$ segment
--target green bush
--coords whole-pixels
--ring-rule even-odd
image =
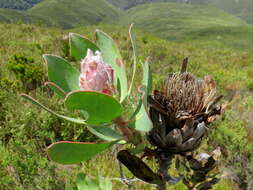
[[[31,57],[27,57],[23,55],[19,55],[15,54],[12,56],[11,56],[7,63],[7,65],[8,69],[14,73],[17,79],[21,81],[26,90],[31,90],[36,88],[42,84],[45,78],[45,75],[42,68],[41,69],[40,65],[36,65],[35,60]]]

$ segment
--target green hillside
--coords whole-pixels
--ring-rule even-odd
[[[214,6],[234,15],[246,21],[250,24],[253,24],[253,1],[251,0],[190,0],[189,3],[192,4],[205,4]],[[115,6],[120,8],[123,9],[128,9],[134,7],[134,6],[146,3],[169,2],[173,2],[184,3],[184,1],[182,0],[106,0]]]
[[[106,0],[115,6],[120,8],[123,9],[128,9],[141,4],[149,3],[166,2],[178,2],[181,0]]]
[[[129,2],[131,1],[121,0],[107,0],[107,1],[116,7],[123,9],[127,9],[129,6]]]
[[[110,3],[104,0],[95,0],[91,1],[87,0],[75,0],[71,1],[65,0],[45,0],[28,10],[20,12],[18,11],[7,9],[0,9],[0,21],[7,22],[13,22],[22,21],[26,23],[43,23],[47,25],[60,27],[63,28],[71,28],[80,26],[96,24],[101,22],[108,23],[129,24],[132,22],[137,23],[140,27],[145,29],[150,32],[154,32],[158,34],[162,37],[170,37],[170,39],[174,39],[178,35],[185,32],[202,30],[208,27],[225,26],[239,26],[246,25],[246,22],[219,9],[206,5],[198,5],[197,0],[192,1],[193,4],[177,3],[158,3],[161,1],[179,1],[177,0],[132,0],[128,1],[122,0],[108,0]],[[230,12],[250,22],[251,18],[249,15],[253,13],[253,11],[247,11],[252,7],[250,3],[247,4],[245,0],[240,5],[229,4],[229,0],[223,0],[221,1],[210,1],[213,5]],[[124,11],[114,6],[117,6],[123,9],[134,6],[136,6],[124,12]],[[147,3],[149,4],[139,5],[137,4]],[[242,7],[248,7],[247,10]]]
[[[0,8],[0,21],[2,22],[15,23],[19,21],[27,21],[27,19],[24,13],[23,12],[11,9],[4,8]]]
[[[11,23],[33,23],[37,24],[52,25],[50,20],[47,20],[39,16],[35,15],[28,14],[24,11],[14,10],[15,9],[0,8],[0,22]]]
[[[183,36],[188,35],[192,32],[197,31],[204,30],[208,28],[216,27],[228,27],[247,26],[246,22],[243,21],[238,18],[227,13],[217,8],[205,5],[180,4],[178,3],[158,3],[154,4],[150,4],[140,5],[131,9],[127,11],[128,17],[130,21],[136,23],[138,27],[142,28],[150,32],[157,34],[158,36],[173,40],[180,40]]]
[[[237,16],[251,24],[253,24],[253,1],[251,0],[236,0],[238,1],[232,0],[209,0],[208,4],[209,3],[228,12]]]
[[[115,6],[120,8],[123,9],[128,9],[141,4],[154,3],[168,2],[181,3],[186,3],[185,1],[186,0],[106,0]],[[209,4],[208,0],[191,0],[187,3],[194,4],[203,4],[208,2]],[[209,0],[211,1],[213,0]]]
[[[114,23],[119,20],[124,20],[124,13],[104,0],[71,0],[73,1],[65,0],[45,0],[36,5],[30,9],[26,11],[19,11],[12,9],[0,9],[0,22],[4,22],[13,23],[17,22],[32,23],[42,23],[50,26],[54,26],[64,28],[72,28],[74,27],[95,24],[102,22],[107,23]]]
[[[41,1],[42,0],[1,0],[0,3],[0,8],[8,8],[12,9],[25,10],[30,8],[34,5]]]
[[[117,21],[117,19],[124,15],[122,12],[108,3],[104,0],[71,0],[73,1],[65,0],[44,0],[27,11],[27,14],[33,16],[37,16],[49,21],[52,25],[67,28],[92,24],[96,24],[100,22],[107,22],[112,23]]]
[[[34,17],[34,14],[38,16],[43,20],[51,20],[52,19],[51,25],[62,26],[67,28],[75,26],[82,24],[95,24],[104,19],[104,17],[108,20],[114,20],[120,17],[121,14],[118,8],[125,10],[136,6],[142,4],[152,3],[167,2],[175,2],[185,4],[183,0],[94,0],[96,1],[80,0],[69,1],[63,0],[45,0],[31,10],[27,12],[31,12],[30,17]],[[222,9],[228,13],[232,14],[253,25],[253,1],[249,0],[190,0],[188,4],[196,5],[201,4],[211,5],[216,7]],[[8,8],[22,10],[28,9],[41,1],[42,0],[0,0],[0,8]],[[57,17],[57,12],[64,12],[65,19]],[[13,20],[13,15],[12,18],[6,19],[5,20],[0,18],[0,21]],[[5,18],[9,16],[4,15]],[[50,21],[45,22],[47,23],[47,25]],[[92,17],[89,15],[95,15]],[[0,15],[3,17],[1,12]],[[86,11],[81,11],[83,9]],[[12,13],[7,13],[8,15]],[[14,17],[16,14],[14,12]]]
[[[0,8],[10,8],[17,9],[21,9],[21,10],[25,8],[23,7],[28,7],[29,5],[28,3],[22,0],[1,0],[0,3]]]

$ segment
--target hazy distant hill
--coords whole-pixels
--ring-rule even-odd
[[[106,0],[115,6],[120,8],[123,9],[128,9],[141,4],[148,3],[165,2],[181,2],[181,0]]]
[[[253,0],[208,0],[209,3],[228,12],[241,18],[251,24],[253,24]]]
[[[65,28],[69,28],[91,24],[96,24],[102,21],[112,23],[119,18],[123,16],[123,12],[113,6],[104,0],[64,0],[43,0],[42,2],[36,5],[27,11],[29,15],[37,16],[49,21],[52,25],[61,27]]]
[[[173,33],[183,32],[192,30],[197,31],[204,28],[216,26],[235,26],[244,24],[247,24],[238,18],[241,18],[253,24],[253,10],[251,12],[251,7],[253,8],[253,3],[249,0],[190,0],[190,3],[181,3],[187,0],[71,0],[44,0],[25,11],[19,11],[7,9],[0,9],[0,21],[16,23],[15,22],[19,21],[27,23],[43,23],[47,25],[65,28],[71,28],[81,26],[96,24],[101,22],[104,23],[129,24],[133,22],[137,23],[140,27],[152,32],[159,34],[158,36],[174,38]],[[238,17],[233,16],[221,10],[222,9],[226,9],[226,11],[238,16]],[[25,0],[28,2],[34,2],[40,0]],[[207,4],[210,4],[222,8],[219,9]],[[132,6],[132,8],[124,11],[123,9],[126,9]],[[164,4],[160,1],[167,1]],[[176,3],[168,3],[170,2],[178,2]],[[14,0],[8,0],[9,2]]]
[[[146,4],[137,6],[132,8],[127,11],[128,17],[130,19],[129,23],[133,22],[137,24],[139,27],[151,32],[155,33],[161,37],[165,37],[169,39],[178,39],[183,34],[192,33],[190,32],[202,30],[213,27],[226,26],[247,26],[246,22],[217,8],[211,6],[205,5],[188,4],[170,3],[157,3],[155,4]]]
[[[226,11],[227,12],[239,17],[251,24],[253,24],[253,0],[106,0],[115,6],[120,8],[123,9],[129,9],[135,6],[142,4],[150,3],[165,2],[175,2],[179,3],[196,4],[207,4],[212,5],[218,8],[220,8]]]
[[[26,23],[31,23],[29,22],[38,23],[45,23],[46,25],[55,26],[63,28],[70,28],[87,25],[96,24],[101,22],[108,23],[115,23],[119,19],[123,20],[124,15],[123,11],[120,10],[104,0],[57,0],[44,0],[37,4],[30,9],[26,11],[19,11],[7,9],[0,9],[0,21],[11,22],[22,21]]]
[[[7,8],[12,9],[25,10],[30,8],[34,5],[38,3],[43,0],[1,0],[0,3],[0,8]]]
[[[198,4],[211,3],[208,1],[214,1],[212,0],[106,0],[115,6],[120,8],[123,9],[129,9],[133,7],[141,4],[152,3],[170,2],[179,3],[194,4]],[[224,0],[219,0],[222,1]]]

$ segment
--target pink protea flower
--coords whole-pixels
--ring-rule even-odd
[[[98,91],[106,94],[111,95],[114,93],[113,80],[114,82],[114,71],[111,66],[103,62],[100,51],[96,51],[94,55],[93,51],[89,49],[88,48],[87,55],[81,62],[81,73],[79,79],[79,85],[81,90]]]

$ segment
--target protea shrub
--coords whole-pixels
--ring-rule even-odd
[[[116,44],[111,37],[101,31],[96,30],[96,43],[80,35],[71,33],[69,37],[70,56],[69,60],[53,55],[43,55],[47,66],[49,81],[45,83],[63,100],[66,107],[69,111],[74,111],[74,117],[59,114],[39,102],[27,94],[22,94],[23,97],[43,109],[60,118],[83,126],[104,142],[79,142],[63,141],[54,143],[47,148],[48,155],[54,161],[61,164],[78,164],[92,158],[113,146],[121,147],[117,154],[117,159],[124,165],[131,171],[134,176],[148,183],[156,185],[158,190],[165,190],[167,183],[174,184],[182,178],[171,177],[168,173],[168,169],[174,154],[180,154],[186,156],[198,147],[208,130],[208,125],[221,113],[221,107],[216,105],[221,97],[216,95],[215,81],[209,76],[200,79],[186,71],[187,59],[185,59],[180,73],[175,73],[168,75],[161,90],[156,90],[150,96],[152,87],[151,76],[148,60],[140,64],[135,50],[136,46],[133,33],[131,26],[129,32],[133,48],[134,61],[132,71],[132,76],[129,81],[124,63]],[[126,105],[133,105],[133,87],[136,71],[139,66],[143,69],[143,76],[139,90],[139,101],[132,111]],[[153,171],[138,154],[153,153],[159,162],[158,171]],[[81,173],[78,177],[77,186],[70,187],[70,189],[80,189],[78,183],[84,184],[84,180],[91,181]],[[113,187],[101,188],[98,182],[95,188],[93,182],[84,189],[102,189],[111,190]],[[132,181],[125,178],[120,169],[121,180],[128,185]],[[146,144],[146,135],[154,148]],[[81,65],[81,70],[76,69],[73,64]]]

